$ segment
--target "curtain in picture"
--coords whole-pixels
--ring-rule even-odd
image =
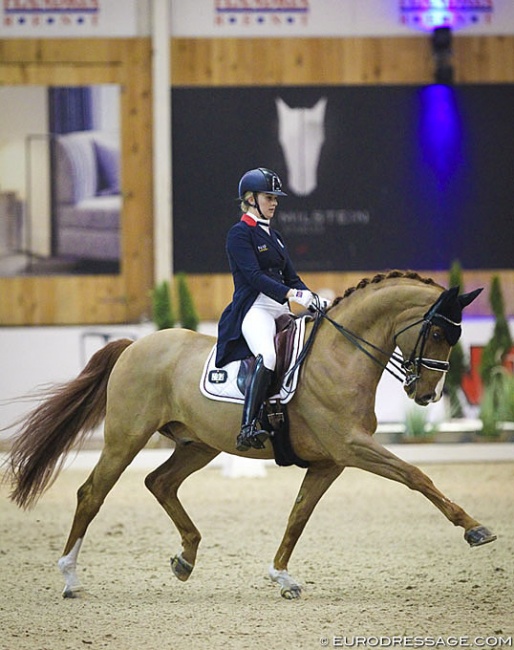
[[[87,131],[93,129],[92,91],[90,87],[49,87],[48,92],[48,117],[49,123],[48,128],[50,135],[50,172],[52,181],[51,186],[52,223],[51,248],[53,256],[58,253],[58,230],[55,222],[56,206],[57,201],[55,180],[56,176],[56,147],[55,136],[62,135],[78,131]]]
[[[51,134],[62,134],[79,131],[89,130],[93,128],[93,120],[92,91],[90,87],[51,87],[48,94],[49,106],[49,130]]]

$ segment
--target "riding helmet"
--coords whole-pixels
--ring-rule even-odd
[[[245,193],[249,191],[254,192],[261,192],[278,196],[288,196],[282,189],[282,185],[279,176],[274,172],[266,168],[258,168],[247,171],[242,177],[239,182],[239,196],[242,200]]]

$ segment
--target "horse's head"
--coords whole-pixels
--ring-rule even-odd
[[[402,365],[406,375],[404,389],[409,397],[421,405],[438,401],[441,397],[446,373],[449,368],[449,358],[451,349],[457,342],[461,335],[462,310],[478,296],[482,289],[459,295],[459,287],[454,287],[443,292],[422,318],[406,326],[395,334],[395,338],[404,358]]]

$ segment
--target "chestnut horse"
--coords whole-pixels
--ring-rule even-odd
[[[13,487],[11,499],[22,507],[31,506],[57,475],[67,452],[105,419],[103,451],[97,464],[78,492],[76,510],[68,540],[58,564],[65,580],[64,597],[74,597],[81,588],[76,572],[77,559],[87,528],[124,470],[157,430],[176,444],[168,460],[147,476],[145,483],[179,530],[183,550],[170,560],[173,573],[183,582],[188,579],[194,567],[201,535],[177,498],[178,488],[188,476],[204,467],[222,451],[237,455],[235,444],[241,416],[240,405],[209,400],[200,393],[199,384],[204,363],[216,340],[212,337],[181,329],[157,331],[135,342],[125,339],[111,342],[97,352],[77,378],[50,391],[43,402],[25,419],[15,438],[9,460],[9,474]],[[455,525],[463,528],[466,541],[473,547],[493,541],[496,537],[460,507],[444,496],[421,470],[394,455],[373,438],[377,423],[374,408],[376,388],[386,364],[397,357],[408,396],[423,406],[440,398],[451,347],[460,335],[461,311],[480,291],[458,296],[458,288],[447,290],[413,272],[395,271],[362,281],[356,288],[350,289],[317,321],[307,324],[306,338],[317,324],[310,350],[302,366],[299,387],[288,408],[292,446],[299,457],[310,463],[268,575],[278,583],[285,598],[299,598],[302,589],[287,571],[290,556],[316,504],[345,467],[356,467],[399,482],[422,493]],[[270,446],[263,450],[252,450],[244,455],[264,459],[274,458]]]

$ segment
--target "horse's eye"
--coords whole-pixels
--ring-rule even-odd
[[[442,332],[438,330],[434,330],[432,334],[433,341],[440,342],[443,340],[443,336]]]

